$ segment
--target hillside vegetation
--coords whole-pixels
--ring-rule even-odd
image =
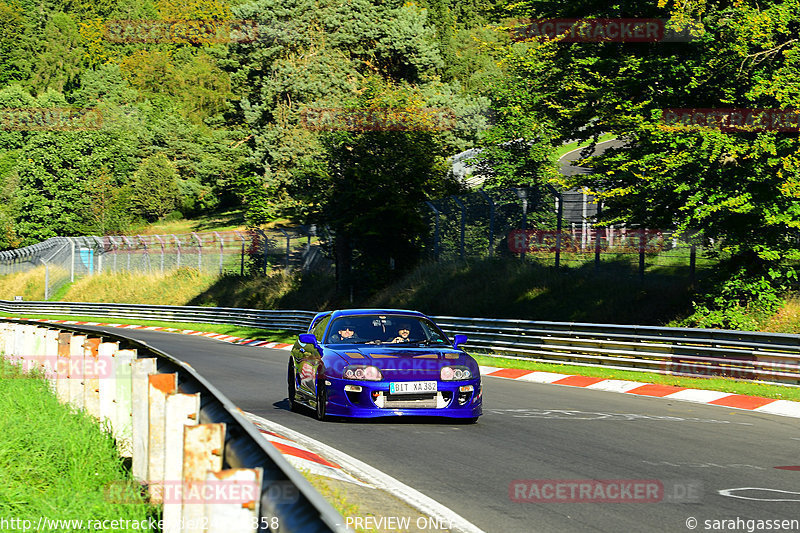
[[[468,263],[425,263],[382,291],[366,295],[354,294],[353,301],[337,294],[332,276],[313,274],[286,274],[277,270],[264,277],[204,275],[186,267],[166,274],[103,274],[82,278],[61,290],[55,299],[66,301],[233,307],[264,309],[288,309],[321,310],[344,307],[382,307],[415,309],[436,315],[530,319],[537,320],[680,326],[691,311],[692,289],[686,277],[650,271],[641,283],[634,270],[621,267],[594,272],[592,265],[561,270],[515,259],[474,260]],[[757,330],[800,333],[800,299],[790,297],[773,313],[745,311]],[[0,277],[0,298],[9,300],[19,294],[26,300],[41,300],[43,292],[43,271]]]

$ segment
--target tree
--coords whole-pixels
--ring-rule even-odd
[[[141,162],[140,166],[134,174],[130,184],[132,190],[130,200],[135,212],[150,221],[159,219],[176,208],[180,199],[180,193],[177,181],[177,174],[173,164],[163,153],[157,153]]]
[[[800,3],[779,1],[755,4],[755,2],[679,3],[669,6],[663,0],[658,6],[626,2],[611,5],[583,2],[564,4],[524,3],[516,14],[537,18],[558,16],[670,18],[677,29],[703,27],[690,42],[618,43],[569,43],[531,40],[507,45],[504,50],[510,83],[524,98],[524,105],[509,108],[516,121],[532,115],[558,132],[556,139],[592,139],[607,131],[626,141],[626,147],[609,151],[589,162],[596,172],[563,180],[566,187],[586,186],[605,201],[603,220],[670,229],[714,239],[733,257],[729,265],[741,287],[741,279],[787,280],[795,275],[778,264],[782,260],[800,258],[795,232],[800,224],[800,187],[800,147],[796,132],[786,134],[771,128],[725,131],[718,127],[664,123],[669,108],[795,109],[800,103],[798,76],[800,42],[797,38]],[[738,302],[747,302],[754,291],[744,291]]]

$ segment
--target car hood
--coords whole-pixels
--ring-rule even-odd
[[[474,375],[479,375],[477,363],[469,355],[462,351],[450,348],[435,348],[431,347],[407,348],[358,345],[336,350],[343,366],[352,365],[369,365],[374,366],[381,370],[384,380],[403,379],[433,380],[438,379],[440,370],[444,366],[465,366],[471,369]]]

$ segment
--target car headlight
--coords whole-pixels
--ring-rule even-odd
[[[440,377],[442,381],[461,380],[471,379],[472,373],[468,367],[460,366],[443,366],[440,371]]]
[[[379,381],[384,378],[378,368],[374,366],[358,365],[350,365],[345,368],[343,372],[343,379],[360,380]]]

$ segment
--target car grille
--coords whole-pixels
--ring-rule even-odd
[[[446,406],[449,402],[451,398],[443,396],[441,392],[436,393],[420,394],[386,394],[384,401],[383,408],[424,409],[440,408]]]

